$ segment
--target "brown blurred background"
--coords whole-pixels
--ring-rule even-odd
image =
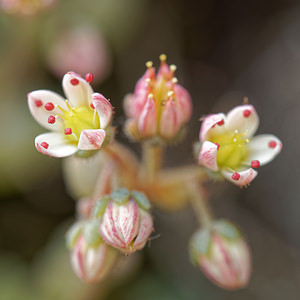
[[[1,138],[0,159],[0,300],[39,299],[147,299],[265,300],[300,299],[300,203],[299,194],[300,162],[299,158],[300,72],[300,2],[295,0],[238,1],[140,0],[58,0],[54,5],[33,15],[28,15],[2,10],[0,17],[0,132]],[[236,292],[226,292],[214,286],[189,262],[187,244],[198,223],[190,209],[170,214],[155,209],[156,238],[136,259],[129,276],[125,275],[112,282],[106,282],[97,288],[81,285],[70,269],[67,251],[64,247],[63,233],[74,217],[74,202],[67,194],[63,181],[60,159],[47,158],[36,151],[33,142],[36,135],[45,131],[32,118],[27,107],[26,95],[30,90],[49,89],[62,94],[61,79],[63,73],[72,69],[82,74],[92,71],[96,77],[92,87],[108,97],[116,108],[115,123],[119,127],[118,140],[129,144],[120,126],[123,122],[122,101],[125,94],[132,91],[136,81],[143,73],[145,60],[153,60],[158,66],[158,57],[162,52],[168,54],[168,62],[178,65],[177,78],[190,91],[194,105],[194,112],[186,140],[178,148],[169,148],[165,166],[193,163],[192,144],[197,140],[200,124],[198,118],[210,112],[228,111],[231,107],[240,104],[245,95],[255,107],[260,117],[259,133],[273,133],[283,141],[283,152],[270,164],[260,169],[258,176],[248,189],[241,190],[227,183],[212,184],[212,203],[217,217],[228,218],[239,224],[246,235],[253,253],[253,273],[249,288]],[[139,146],[133,143],[132,148],[139,154]]]

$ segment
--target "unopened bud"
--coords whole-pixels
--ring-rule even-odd
[[[100,227],[100,231],[103,238],[107,243],[127,254],[130,254],[143,248],[148,240],[149,237],[153,230],[153,222],[151,214],[149,212],[150,204],[144,194],[134,191],[130,192],[126,189],[122,188],[103,198],[95,206],[94,215],[96,218],[100,218],[101,223]]]
[[[251,256],[249,248],[238,229],[231,223],[225,220],[214,221],[211,228],[203,228],[194,233],[190,242],[190,252],[192,261],[197,265],[199,265],[205,275],[214,283],[224,289],[233,290],[245,287],[249,281],[251,273]]]
[[[99,232],[99,223],[94,221],[90,221],[88,222],[80,222],[73,225],[67,234],[67,241],[68,245],[71,250],[71,264],[74,272],[82,281],[89,282],[97,282],[104,278],[112,268],[117,258],[117,251],[105,243],[102,239]]]

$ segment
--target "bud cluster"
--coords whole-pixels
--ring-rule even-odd
[[[176,68],[175,64],[168,66],[166,62],[166,55],[160,55],[161,65],[156,75],[153,65],[150,61],[146,63],[147,69],[144,75],[138,81],[135,87],[134,93],[127,96],[125,100],[125,111],[128,117],[125,130],[129,137],[135,140],[158,139],[165,141],[173,141],[180,138],[183,126],[189,121],[192,113],[192,104],[190,96],[186,89],[179,85],[177,79],[174,75]]]

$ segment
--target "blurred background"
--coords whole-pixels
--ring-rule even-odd
[[[265,300],[300,299],[300,205],[299,192],[300,164],[299,156],[300,74],[300,2],[295,0],[209,1],[171,0],[0,0],[0,132],[1,138],[0,163],[0,300],[89,299],[147,299]],[[150,59],[158,66],[158,57],[162,52],[168,54],[168,62],[178,66],[177,76],[180,83],[190,91],[194,105],[194,112],[186,139],[179,147],[168,149],[165,165],[169,167],[193,162],[192,143],[197,141],[200,124],[198,118],[212,112],[226,111],[241,103],[244,96],[255,106],[260,117],[259,133],[272,133],[283,141],[283,152],[270,164],[260,169],[258,176],[248,189],[240,189],[228,183],[212,184],[212,203],[217,217],[228,218],[239,224],[245,234],[253,253],[253,272],[251,282],[246,289],[234,292],[223,291],[212,284],[202,275],[201,271],[190,264],[187,249],[188,240],[197,227],[196,219],[189,207],[179,212],[154,211],[157,238],[141,253],[131,256],[125,264],[123,271],[97,286],[82,284],[72,273],[67,250],[64,245],[64,233],[74,219],[75,203],[67,193],[63,180],[60,160],[46,157],[35,151],[34,136],[45,131],[32,118],[27,107],[26,94],[32,90],[47,89],[63,94],[61,86],[62,75],[70,69],[84,75],[91,71],[94,75],[93,88],[112,100],[116,112],[114,124],[118,127],[118,140],[130,145],[120,127],[124,120],[122,101],[125,94],[132,91],[136,81],[145,70],[145,62]],[[139,154],[139,145],[131,144],[132,149]]]

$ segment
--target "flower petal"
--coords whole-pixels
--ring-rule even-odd
[[[113,111],[113,108],[111,104],[102,94],[98,93],[94,93],[92,96],[92,103],[95,108],[96,109],[100,119],[100,128],[105,129],[111,120]]]
[[[204,166],[212,170],[213,171],[218,171],[217,158],[218,145],[208,141],[205,141],[202,145],[199,155],[198,160],[199,163]]]
[[[140,209],[140,222],[139,231],[134,243],[134,248],[138,250],[142,249],[144,246],[153,230],[153,221],[151,216],[150,213],[147,212],[142,209]]]
[[[216,123],[219,123],[225,120],[226,116],[222,113],[217,113],[219,114],[215,114],[209,115],[204,119],[201,127],[199,137],[201,142],[202,141],[209,140],[210,135],[213,134],[218,134],[223,132],[224,130],[224,126],[222,125],[220,126]]]
[[[236,173],[234,172],[229,172],[225,170],[223,170],[221,171],[224,177],[231,182],[241,187],[248,184],[256,177],[258,173],[254,170],[251,168],[239,172],[238,173],[240,176],[238,180],[234,180],[232,177],[233,173]]]
[[[258,127],[259,123],[259,118],[254,107],[251,105],[241,105],[243,106],[238,106],[233,109],[227,114],[226,119],[225,126],[228,131],[233,131],[238,130],[239,133],[245,133],[245,137],[252,137],[253,135],[256,131]]]
[[[105,138],[105,130],[101,129],[88,129],[86,130],[82,130],[80,136],[78,144],[78,149],[83,150],[95,150],[100,149]]]
[[[182,124],[187,122],[190,120],[192,113],[192,101],[190,95],[187,90],[180,85],[179,84],[175,84],[174,88],[174,92],[176,96],[176,100],[180,113],[180,124]]]
[[[57,114],[61,113],[60,109],[54,106],[59,105],[63,109],[67,110],[67,108],[63,97],[51,91],[45,90],[38,90],[32,92],[28,94],[28,103],[30,111],[32,115],[39,124],[47,129],[54,131],[62,130],[62,124],[58,121],[52,124],[48,123],[48,117],[51,115],[55,116]],[[45,109],[45,104],[52,103],[54,107],[52,110]]]
[[[168,138],[173,138],[178,132],[179,127],[177,109],[174,101],[172,100],[168,100],[164,108],[161,116],[160,127],[160,132],[163,137]]]
[[[55,157],[65,157],[69,156],[73,154],[78,150],[76,146],[71,144],[67,144],[66,140],[62,134],[58,133],[54,132],[56,133],[45,133],[40,135],[35,138],[35,145],[38,151],[46,155],[52,156]],[[46,147],[44,146],[42,145],[46,145]]]
[[[91,102],[91,97],[93,93],[93,91],[89,83],[88,83],[82,78],[77,74],[73,72],[69,72],[64,76],[63,81],[63,86],[64,92],[68,100],[75,106],[88,106]]]
[[[156,133],[156,111],[155,104],[153,98],[148,97],[147,101],[141,113],[138,123],[138,128],[142,136],[145,137],[150,136]]]
[[[281,141],[276,137],[277,136],[266,134],[262,134],[264,135],[259,135],[254,137],[248,145],[249,157],[248,159],[250,164],[252,160],[258,160],[260,163],[260,165],[264,165],[268,163],[274,159],[279,153],[281,151],[282,145]]]

